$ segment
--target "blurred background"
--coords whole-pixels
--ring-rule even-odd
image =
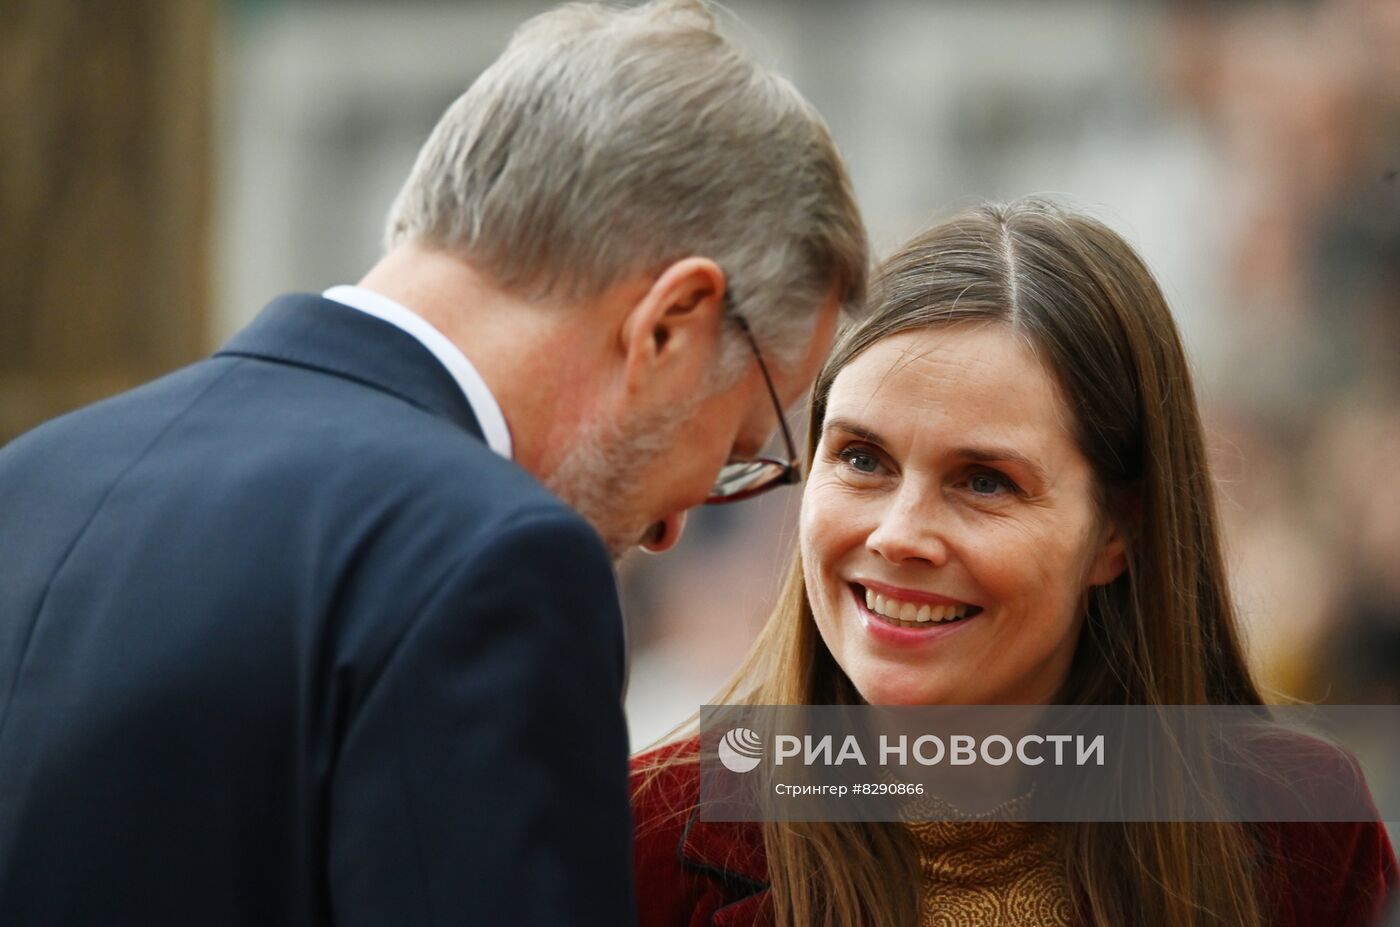
[[[1400,701],[1400,421],[1400,0],[1229,2],[735,0],[726,30],[793,80],[826,116],[848,160],[878,255],[977,198],[1053,193],[1094,213],[1127,236],[1157,273],[1184,331],[1203,397],[1252,660],[1276,693],[1342,703]],[[547,4],[528,2],[313,2],[309,0],[7,0],[0,30],[0,442],[63,412],[204,356],[281,292],[356,281],[378,256],[382,218],[416,151],[443,109],[503,47],[514,27]],[[620,571],[634,654],[628,707],[637,748],[690,716],[736,667],[774,599],[789,557],[799,494],[790,492],[694,515],[680,549],[663,558],[635,557]]]

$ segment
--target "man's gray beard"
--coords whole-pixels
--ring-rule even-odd
[[[629,420],[620,424],[611,422],[591,422],[581,427],[569,451],[546,483],[552,491],[589,521],[599,533],[612,559],[618,561],[636,546],[652,523],[650,515],[638,509],[645,471],[656,458],[673,446],[684,422],[690,418],[697,402],[684,409],[668,411],[642,420]]]

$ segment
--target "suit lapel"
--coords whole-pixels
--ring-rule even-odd
[[[428,349],[406,332],[375,317],[313,294],[291,294],[276,299],[249,325],[214,355],[251,357],[305,367],[349,379],[393,395],[417,407],[448,420],[484,441],[481,428],[456,380]]]

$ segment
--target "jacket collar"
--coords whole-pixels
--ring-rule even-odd
[[[290,294],[274,299],[252,323],[236,335],[214,355],[251,357],[304,367],[355,381],[395,396],[423,410],[450,421],[482,440],[484,436],[468,401],[455,380],[431,352],[411,336],[387,322],[312,294]]]
[[[700,820],[698,807],[693,809],[681,836],[677,851],[683,867],[716,879],[724,886],[728,903],[715,912],[711,922],[714,926],[766,924],[771,920],[771,912],[767,910],[769,884],[761,826],[751,822],[712,822]]]

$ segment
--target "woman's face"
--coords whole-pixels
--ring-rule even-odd
[[[809,597],[818,628],[830,652],[870,704],[1040,704],[1053,702],[1066,678],[1082,621],[1081,601],[1087,587],[1109,582],[1125,568],[1123,542],[1095,505],[1092,472],[1071,434],[1071,417],[1053,377],[1027,345],[1002,324],[948,326],[896,334],[872,345],[835,378],[802,506],[800,540]]]

